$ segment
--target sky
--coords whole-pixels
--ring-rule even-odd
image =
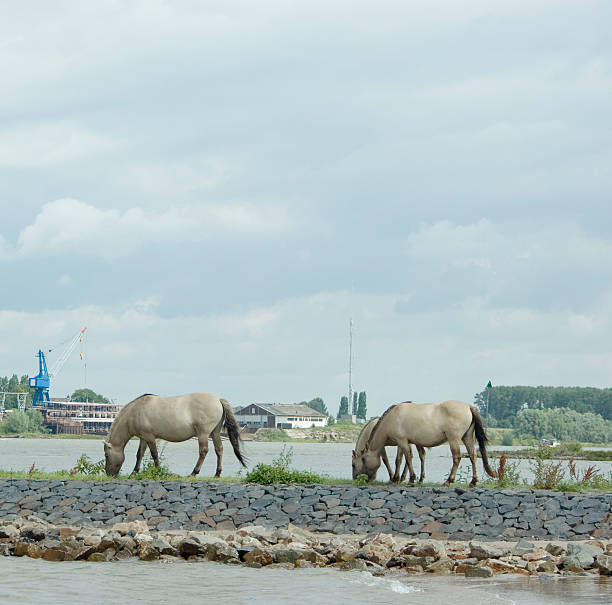
[[[472,399],[491,380],[494,385],[612,386],[612,338],[612,4],[605,1],[530,0],[402,1],[136,1],[58,2],[3,3],[0,12],[0,375],[37,373],[36,351],[47,350],[51,366],[75,333],[87,325],[86,341],[74,352],[52,382],[52,395],[63,396],[85,386],[124,404],[144,392],[169,395],[200,391],[214,392],[238,405],[259,402],[293,403],[321,396],[333,414],[348,390],[349,320],[353,319],[352,387],[368,394],[368,415],[381,414],[392,402]]]

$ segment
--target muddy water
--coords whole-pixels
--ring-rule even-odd
[[[366,572],[346,572],[330,569],[279,570],[246,568],[212,563],[150,562],[128,561],[109,563],[68,562],[54,563],[32,559],[0,557],[0,603],[44,603],[48,605],[71,603],[95,603],[99,605],[126,603],[178,603],[182,604],[219,603],[249,604],[296,603],[323,605],[393,603],[430,605],[434,603],[468,603],[472,605],[506,605],[515,604],[544,605],[608,603],[612,600],[612,580],[577,577],[545,581],[523,577],[499,576],[486,580],[457,577],[411,576],[403,574],[393,578],[377,578]]]

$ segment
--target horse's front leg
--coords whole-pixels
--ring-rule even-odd
[[[406,461],[403,472],[399,481],[403,482],[406,478],[408,471],[410,474],[409,484],[413,485],[416,478],[412,462],[413,458],[412,453],[412,448],[410,444],[408,444],[407,447],[409,454],[406,458]],[[398,451],[402,450],[402,448],[398,447]]]
[[[410,473],[409,484],[413,485],[416,478],[416,475],[413,468],[412,459],[412,449],[411,444],[407,442],[406,444],[398,445],[398,449],[401,449],[406,459],[405,467],[401,477],[401,482],[405,481],[407,470]]]
[[[133,473],[138,473],[140,469],[140,465],[147,446],[147,442],[143,439],[140,439],[139,446],[137,452],[136,463],[134,468]]]
[[[199,473],[204,460],[208,452],[208,434],[198,436],[199,450],[199,456],[195,466],[190,476],[195,476]]]
[[[383,448],[381,452],[381,458],[387,469],[389,474],[390,481],[395,481],[395,477],[393,472],[392,472],[391,468],[386,452],[385,448]]]

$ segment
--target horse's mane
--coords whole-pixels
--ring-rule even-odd
[[[410,400],[407,400],[398,404],[394,404],[389,407],[383,414],[379,419],[377,423],[372,430],[368,439],[367,443],[369,444],[372,440],[376,432],[381,425],[383,420],[387,415],[392,410],[399,405],[401,405],[404,403],[414,403]]]

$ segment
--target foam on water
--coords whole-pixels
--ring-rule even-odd
[[[416,592],[424,592],[421,588],[406,584],[396,579],[388,579],[386,578],[373,576],[370,572],[361,571],[352,571],[347,573],[347,578],[351,583],[360,584],[370,587],[375,587],[389,590],[399,594],[408,594]]]

